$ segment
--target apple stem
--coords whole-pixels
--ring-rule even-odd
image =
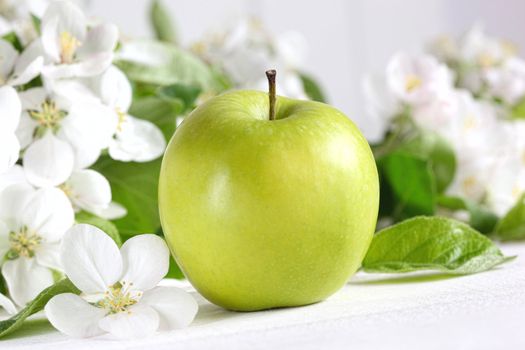
[[[275,115],[276,93],[276,69],[266,70],[266,75],[268,80],[269,88],[269,120],[275,120]]]

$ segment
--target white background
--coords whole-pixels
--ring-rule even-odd
[[[389,57],[398,50],[421,51],[425,42],[440,34],[458,35],[480,20],[490,34],[509,39],[520,47],[525,47],[525,1],[521,0],[224,0],[163,0],[176,19],[183,43],[188,44],[199,38],[205,33],[244,14],[257,14],[275,34],[291,29],[303,32],[309,43],[309,53],[305,68],[319,79],[327,92],[330,102],[356,121],[369,137],[373,135],[373,123],[366,120],[363,110],[361,83],[364,73],[381,73]],[[150,0],[88,0],[90,14],[118,24],[125,35],[144,37],[152,35],[146,15]]]

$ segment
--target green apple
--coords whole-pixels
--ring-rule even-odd
[[[310,304],[323,300],[341,288],[359,267],[372,239],[377,219],[379,196],[378,174],[370,147],[356,126],[344,115],[333,107],[317,102],[276,97],[272,88],[270,94],[254,91],[234,91],[212,98],[192,112],[176,131],[168,146],[162,164],[159,188],[159,202],[162,225],[166,239],[177,262],[194,287],[208,300],[227,309],[245,311]]]

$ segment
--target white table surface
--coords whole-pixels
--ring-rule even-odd
[[[200,309],[195,322],[186,329],[165,333],[160,333],[150,338],[130,341],[117,341],[104,337],[88,339],[77,339],[69,338],[57,332],[45,320],[32,320],[26,329],[15,333],[0,342],[0,349],[66,349],[70,350],[93,349],[229,349],[355,349],[525,349],[525,243],[501,245],[507,255],[519,255],[518,259],[492,271],[464,277],[379,275],[358,274],[341,290],[326,301],[310,306],[249,313],[228,312],[209,303],[193,291],[200,304]],[[178,282],[166,281],[169,285]]]

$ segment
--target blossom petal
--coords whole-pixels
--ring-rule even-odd
[[[72,227],[64,236],[61,251],[61,259],[65,273],[75,285],[84,292],[89,294],[103,292],[110,286],[118,281],[122,272],[122,260],[119,249],[113,240],[109,236],[99,229],[93,226],[85,224],[79,224]]]
[[[78,102],[87,103],[100,103],[100,100],[96,94],[90,88],[85,80],[86,79],[65,79],[53,81],[49,88],[53,91],[55,101],[65,110],[70,110],[73,105]]]
[[[44,21],[46,22],[41,22],[41,37],[42,47],[48,58],[50,58],[54,62],[60,62],[60,53],[59,30],[59,18],[55,16],[56,17],[48,18]]]
[[[54,136],[52,132],[48,131],[42,138],[35,141],[29,146],[25,152],[23,159],[26,176],[29,182],[38,187],[56,186],[64,182],[68,179],[72,172],[75,160],[74,154],[71,146],[67,143]]]
[[[44,59],[41,55],[31,62],[24,67],[18,64],[13,76],[8,83],[13,86],[23,85],[29,82],[35,78],[39,75],[43,67],[44,63]]]
[[[156,286],[168,272],[169,266],[169,251],[167,246],[163,239],[158,236],[151,234],[142,234],[134,237],[126,241],[121,247],[121,251],[123,262],[123,273],[121,281],[132,282],[134,289],[142,291],[148,290]]]
[[[0,257],[2,257],[3,258],[10,248],[9,236],[10,230],[9,228],[4,222],[0,221]]]
[[[94,208],[93,213],[103,218],[110,220],[118,219],[123,217],[127,215],[127,210],[125,207],[118,203],[114,202],[110,202],[107,207],[98,208]]]
[[[19,214],[22,219],[22,223],[26,226],[37,232],[46,242],[50,243],[59,241],[67,230],[74,224],[74,212],[70,202],[64,192],[56,188],[50,187],[40,189],[35,192],[31,200]]]
[[[60,258],[60,243],[56,242],[51,243],[47,242],[42,242],[36,250],[35,253],[35,257],[39,265],[50,268],[55,270],[62,271],[62,266]]]
[[[19,96],[24,110],[33,110],[35,109],[40,110],[41,106],[46,100],[48,93],[44,87],[36,87],[20,92]]]
[[[110,66],[104,74],[99,79],[97,89],[100,97],[105,104],[114,108],[118,108],[122,112],[126,113],[131,104],[132,98],[132,89],[129,81],[123,72],[115,66]]]
[[[158,330],[159,324],[159,315],[154,309],[146,305],[141,305],[140,303],[130,307],[127,312],[122,312],[105,316],[99,323],[99,327],[118,338],[124,339],[146,337],[154,334]]]
[[[15,164],[17,165],[12,166],[8,171],[0,175],[0,192],[7,187],[16,184],[27,183],[24,171],[21,165]]]
[[[8,34],[13,31],[13,29],[11,23],[2,17],[0,15],[0,36],[4,36],[4,35]]]
[[[56,62],[60,61],[60,37],[63,33],[67,33],[77,39],[78,41],[83,42],[86,36],[86,18],[82,11],[74,4],[68,1],[59,1],[55,2],[51,2],[43,16],[41,22],[42,40],[42,44],[45,52]]]
[[[15,89],[9,86],[0,87],[0,130],[6,132],[14,132],[18,125],[20,119],[20,115],[22,110],[21,103],[20,99]]]
[[[18,53],[16,49],[7,41],[3,39],[0,39],[0,51],[2,54],[0,62],[0,82],[5,82],[10,75],[15,65],[15,63],[18,57]]]
[[[25,149],[33,141],[33,137],[36,129],[38,127],[38,123],[29,116],[28,112],[24,111],[21,116],[19,124],[15,134],[20,144],[20,149]]]
[[[36,39],[28,45],[20,55],[16,63],[14,71],[14,77],[10,77],[17,80],[15,82],[11,81],[11,85],[17,85],[24,84],[30,81],[40,74],[42,68],[44,63],[44,52],[42,47],[41,40]]]
[[[13,260],[7,260],[2,267],[2,273],[7,284],[8,289],[13,300],[16,304],[23,307],[29,302],[33,300],[42,290],[52,285],[54,281],[52,273],[48,268],[38,265],[35,259],[31,258],[20,257]]]
[[[91,337],[102,334],[105,332],[98,326],[99,321],[105,316],[106,312],[104,309],[96,307],[90,304],[77,295],[70,293],[65,293],[52,297],[45,307],[45,313],[47,318],[56,329],[65,334],[74,337]]]
[[[17,161],[19,157],[20,148],[20,144],[16,136],[13,132],[5,132],[4,130],[0,130],[0,140],[2,140],[2,143],[0,147],[0,174],[1,174],[9,170]]]
[[[109,154],[114,159],[124,161],[129,161],[146,162],[157,158],[163,154],[166,146],[166,142],[160,129],[155,125],[148,121],[133,117],[128,115],[125,122],[121,125],[121,131],[117,133],[116,137],[109,146]]]
[[[118,29],[116,25],[112,24],[102,24],[92,28],[87,34],[86,38],[83,44],[77,52],[77,57],[81,60],[85,59],[94,54],[102,52],[111,52],[115,49],[118,39]]]
[[[1,191],[0,198],[0,221],[2,221],[8,226],[10,230],[15,230],[20,228],[22,224],[20,220],[21,219],[20,215],[31,201],[35,192],[33,187],[26,183],[12,184]]]
[[[195,299],[187,292],[182,289],[175,287],[157,287],[152,290],[146,291],[141,299],[141,303],[144,302],[156,310],[160,317],[160,329],[163,330],[183,328],[189,325],[194,319],[198,310],[198,305]]]
[[[66,186],[69,187],[71,201],[79,208],[86,210],[91,212],[97,208],[108,206],[111,201],[111,189],[108,181],[102,174],[90,169],[86,169],[82,170],[78,170],[73,172],[69,180],[67,181]]]
[[[90,56],[81,61],[71,64],[49,65],[42,68],[42,73],[46,78],[53,79],[60,79],[78,77],[90,77],[101,74],[111,65],[114,56],[112,52],[102,52]]]
[[[0,306],[6,310],[8,314],[12,314],[10,315],[16,314],[17,310],[16,307],[12,301],[4,295],[0,293]]]
[[[107,147],[116,129],[117,117],[113,111],[100,103],[91,103],[79,102],[72,105],[68,115],[62,122],[62,126],[58,134],[60,138],[68,141],[72,146],[75,152],[76,163],[75,165],[77,169],[91,165],[98,157],[102,149]]]

